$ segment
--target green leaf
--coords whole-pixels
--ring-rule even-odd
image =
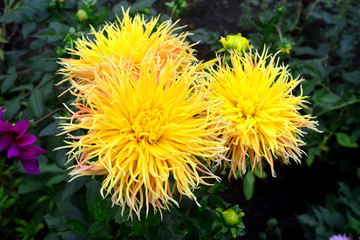
[[[25,22],[22,28],[22,33],[25,39],[33,30],[35,30],[36,27],[36,23],[34,22],[27,22],[26,24]]]
[[[39,162],[41,172],[44,173],[63,173],[64,171],[64,169],[62,169],[55,164],[46,163],[42,162]]]
[[[69,26],[66,25],[58,22],[52,22],[49,24],[49,28],[55,30],[56,33],[65,34],[68,32]]]
[[[356,218],[351,217],[349,220],[348,224],[346,225],[350,228],[356,231],[357,234],[360,234],[360,220],[354,219]]]
[[[19,110],[21,106],[19,98],[14,98],[10,100],[5,104],[6,111],[4,113],[4,119],[11,120],[14,116]]]
[[[318,19],[323,20],[325,23],[330,24],[335,24],[337,23],[334,19],[330,12],[322,11],[314,11],[309,15],[311,16]]]
[[[86,185],[87,189],[86,196],[86,200],[89,211],[90,212],[94,212],[96,206],[98,201],[100,200],[100,192],[101,184],[94,179],[93,180],[87,183]]]
[[[123,6],[124,10],[128,9],[129,5],[130,4],[126,1],[121,1],[121,2],[115,5],[112,10],[113,13],[120,18],[121,18],[122,14],[123,16],[122,9]]]
[[[69,175],[56,175],[51,178],[49,180],[46,184],[47,185],[53,185],[64,181],[68,181],[69,179]]]
[[[34,70],[38,70],[44,72],[54,72],[58,67],[58,65],[55,60],[49,60],[44,56],[35,56],[31,58],[31,68]]]
[[[2,84],[1,87],[1,92],[4,93],[11,87],[17,78],[17,74],[15,73],[16,74],[12,74],[8,76]]]
[[[308,47],[294,47],[293,49],[296,54],[301,55],[309,55],[316,56],[317,54],[317,53],[314,48]]]
[[[0,50],[0,60],[3,61],[4,61],[4,52],[1,48]]]
[[[360,85],[360,71],[358,70],[357,70],[350,72],[346,72],[342,73],[342,78],[347,82],[355,84]]]
[[[306,162],[307,166],[311,167],[312,164],[315,159],[315,157],[320,155],[321,151],[318,147],[313,147],[308,150],[308,155],[306,159]]]
[[[357,143],[352,141],[350,136],[347,134],[342,132],[338,132],[336,133],[335,133],[337,141],[341,146],[351,148],[357,148],[358,146],[358,144]]]
[[[252,197],[254,193],[254,188],[255,178],[251,172],[249,170],[245,175],[243,183],[243,192],[246,199],[246,200],[250,200]]]
[[[320,96],[317,100],[324,103],[332,104],[338,102],[341,98],[338,96],[334,94],[330,93],[331,94],[327,94]]]
[[[52,136],[57,134],[61,132],[60,128],[59,130],[58,127],[58,123],[56,122],[52,122],[54,123],[51,123],[40,131],[39,136],[41,137],[48,136]]]
[[[51,216],[51,215],[48,214],[44,216],[44,219],[49,228],[49,229],[54,230],[58,231],[56,232],[61,232],[66,231],[68,227],[67,226],[66,222],[61,218],[56,218]]]
[[[86,179],[84,178],[78,178],[71,181],[65,185],[65,189],[62,194],[62,198],[63,200],[69,196],[73,194],[81,188],[83,187],[86,181]]]
[[[13,88],[11,88],[10,92],[15,92],[23,90],[29,90],[29,91],[33,89],[34,88],[33,84],[26,84]]]
[[[151,6],[155,1],[156,0],[138,0],[133,4],[131,5],[130,10],[131,13],[135,13],[143,9]]]
[[[23,181],[19,187],[18,193],[21,194],[29,193],[45,188],[45,184],[44,183],[48,181],[49,176],[43,175],[34,175],[30,176],[25,176],[23,179]]]
[[[29,104],[30,108],[35,116],[37,117],[41,117],[43,115],[45,108],[42,93],[39,89],[35,88],[32,93],[29,99]]]

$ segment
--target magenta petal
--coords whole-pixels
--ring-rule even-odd
[[[16,132],[18,135],[15,140],[19,139],[27,130],[29,125],[29,121],[27,120],[22,120],[15,124],[15,125],[11,130],[12,132]]]
[[[19,155],[19,148],[15,142],[12,142],[9,147],[7,153],[7,157],[9,158],[14,157],[18,157]]]
[[[19,156],[21,160],[36,160],[38,158],[38,154],[37,153],[34,149],[30,148],[30,146],[25,146],[27,147],[22,147],[20,148],[20,152]]]
[[[2,116],[3,114],[3,110],[4,112],[5,108],[1,108],[3,109],[0,109],[0,122],[4,121],[3,120]]]
[[[31,145],[30,147],[36,151],[38,155],[39,154],[42,154],[48,152],[46,150],[42,148],[37,146]]]
[[[25,133],[21,138],[16,141],[16,142],[18,145],[19,146],[25,146],[30,145],[36,141],[36,137],[33,135],[29,133]]]
[[[9,122],[5,121],[0,121],[0,131],[9,131],[12,127],[13,129],[13,125]]]
[[[31,160],[21,160],[21,161],[23,165],[25,170],[32,176],[35,171],[38,174],[40,174],[39,166],[38,162]]]
[[[0,151],[1,151],[7,147],[13,140],[13,138],[7,134],[4,134],[0,139]]]

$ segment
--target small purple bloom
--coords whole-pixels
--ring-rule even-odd
[[[26,133],[29,125],[29,120],[24,120],[20,121],[13,126],[10,122],[5,121],[1,118],[4,110],[4,108],[0,110],[0,151],[5,150],[7,153],[7,158],[14,158],[21,161],[26,171],[32,175],[35,171],[35,173],[40,174],[38,159],[38,155],[41,154],[46,153],[47,151],[37,146],[31,145],[36,141],[36,137],[30,133]]]
[[[340,234],[332,236],[329,240],[351,240],[351,238],[346,236],[345,234],[341,235],[342,234]]]

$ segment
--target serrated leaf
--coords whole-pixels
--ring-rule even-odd
[[[352,141],[350,136],[348,134],[341,132],[340,132],[335,133],[335,134],[337,141],[341,146],[351,148],[357,148],[358,146],[358,144],[357,143]]]

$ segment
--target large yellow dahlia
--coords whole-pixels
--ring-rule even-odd
[[[270,164],[272,173],[275,176],[273,159],[278,159],[283,163],[288,163],[289,157],[297,161],[303,151],[298,147],[305,143],[300,139],[304,133],[302,128],[316,129],[316,122],[308,115],[302,115],[300,111],[306,102],[301,91],[297,97],[293,91],[300,83],[302,79],[292,77],[287,67],[279,64],[279,60],[265,49],[262,54],[246,54],[234,53],[231,57],[231,66],[220,62],[218,68],[211,68],[212,80],[212,99],[222,99],[222,104],[219,112],[223,117],[225,122],[229,124],[228,129],[224,129],[223,137],[226,141],[226,145],[229,149],[226,156],[230,161],[231,168],[229,178],[238,171],[243,174],[246,170],[246,160],[248,157],[253,171],[257,166],[262,170],[261,160],[264,159]]]
[[[192,191],[200,184],[206,184],[203,178],[218,178],[205,166],[215,160],[226,150],[223,146],[224,141],[218,138],[218,132],[222,130],[221,117],[213,110],[217,108],[219,104],[218,100],[209,101],[205,100],[209,94],[208,87],[201,74],[196,71],[197,66],[189,65],[181,73],[175,70],[179,60],[170,59],[163,65],[155,63],[140,64],[140,72],[131,72],[131,66],[123,67],[127,65],[111,61],[107,62],[108,70],[101,76],[95,74],[94,85],[89,91],[80,84],[76,85],[79,96],[85,101],[72,103],[77,109],[73,114],[70,122],[62,125],[65,134],[78,130],[84,130],[84,135],[68,137],[73,140],[67,141],[67,147],[72,149],[68,152],[72,159],[76,159],[77,163],[70,174],[74,177],[86,175],[104,175],[101,191],[103,198],[110,193],[113,203],[125,207],[127,206],[140,217],[140,211],[145,205],[147,213],[151,204],[155,211],[166,208],[173,203],[178,204],[172,194],[174,190],[197,201]],[[85,93],[88,98],[80,95]]]
[[[69,49],[69,53],[78,57],[78,59],[60,59],[60,64],[64,67],[58,72],[65,76],[64,81],[72,79],[83,84],[91,84],[94,79],[95,72],[100,76],[110,72],[109,68],[107,65],[108,60],[119,66],[119,63],[126,64],[133,71],[138,71],[145,60],[150,59],[163,66],[168,58],[181,60],[180,68],[187,66],[190,62],[197,61],[193,54],[194,51],[186,40],[187,32],[183,32],[177,35],[173,32],[180,28],[174,28],[177,22],[173,23],[169,20],[162,23],[157,27],[159,21],[159,17],[153,18],[149,21],[145,21],[144,16],[137,15],[132,19],[129,15],[129,10],[123,11],[124,16],[122,20],[118,19],[119,23],[107,23],[101,30],[97,31],[93,28],[91,33],[93,36],[93,40],[83,37],[75,42],[76,50]]]

